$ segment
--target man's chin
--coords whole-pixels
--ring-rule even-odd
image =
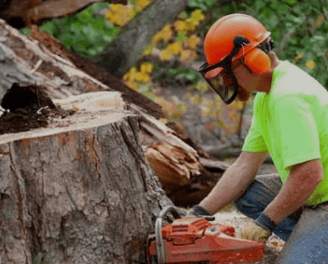
[[[248,98],[249,100],[251,94],[246,92],[242,89],[239,89],[238,95],[237,96],[238,100],[242,101],[243,102],[248,101]]]

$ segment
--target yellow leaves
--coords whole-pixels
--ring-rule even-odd
[[[155,45],[162,41],[166,42],[172,38],[173,34],[173,32],[170,25],[166,25],[162,30],[155,34],[155,35],[152,40],[152,44]]]
[[[146,49],[143,51],[142,55],[145,56],[150,55],[152,53],[153,49],[153,45],[148,45]]]
[[[137,0],[136,3],[136,8],[138,12],[139,12],[145,8],[146,7],[154,1],[152,0]]]
[[[142,64],[141,63],[140,70],[141,68],[141,72],[147,73],[151,73],[153,69],[153,65],[151,63],[147,62],[146,62]]]
[[[154,1],[152,0],[136,0],[134,5],[130,4],[126,5],[118,4],[111,4],[110,7],[109,11],[105,14],[105,18],[111,23],[113,24],[121,27],[127,24],[135,15],[141,11],[151,3]]]
[[[317,66],[315,61],[311,60],[307,60],[304,64],[307,68],[312,70],[313,69],[317,67],[315,66]],[[296,63],[300,61],[300,60],[304,58],[304,55],[302,54],[297,54],[294,59],[294,63]]]
[[[173,42],[175,43],[170,44],[161,52],[160,57],[161,60],[166,61],[170,60],[174,55],[179,55],[181,53],[183,46],[182,48],[182,43],[177,42]]]
[[[174,55],[170,52],[171,51],[167,49],[163,51],[162,51],[160,55],[161,56],[159,56],[162,61],[169,61],[173,56]]]
[[[151,80],[151,74],[153,70],[153,66],[150,62],[145,62],[140,65],[140,70],[137,69],[137,67],[131,67],[131,68],[123,77],[124,83],[131,88],[135,90],[140,92],[139,87],[142,84],[149,84]]]
[[[200,23],[205,17],[201,10],[196,10],[191,13],[189,17],[186,13],[177,20],[171,25],[166,26],[152,38],[152,45],[155,46],[162,41],[168,43],[165,48],[161,48],[160,59],[164,61],[169,61],[175,56],[179,56],[182,63],[190,63],[196,58],[197,54],[195,50],[197,46],[201,43],[201,39],[196,35],[192,33]]]
[[[223,104],[217,95],[215,97],[208,99],[204,97],[202,100],[201,105],[201,115],[204,117],[212,118],[216,118],[219,117],[222,110],[222,106]],[[221,108],[220,106],[221,104]]]
[[[160,59],[164,61],[168,61],[174,56],[179,56],[182,63],[189,63],[195,60],[197,55],[195,48],[199,45],[201,41],[199,37],[195,35],[191,35],[191,36],[187,38],[184,42],[181,42],[177,41],[170,44],[163,50],[162,51],[160,55]]]
[[[177,97],[173,97],[172,100],[167,100],[162,97],[156,97],[154,100],[156,103],[160,105],[168,118],[168,119],[172,120],[179,120],[180,117],[186,112],[187,108],[187,104],[180,101]]]
[[[168,47],[172,52],[173,55],[177,55],[181,52],[182,48],[182,44],[178,42],[175,42],[171,44]]]
[[[110,6],[110,10],[105,14],[105,18],[111,23],[115,25],[122,26],[123,26],[129,22],[133,17],[133,11],[129,5],[113,4],[111,5]]]
[[[191,18],[194,22],[195,20],[195,23],[199,24],[205,17],[203,13],[200,9],[197,9],[193,11],[191,15],[191,16],[190,20]]]
[[[314,61],[310,60],[306,62],[305,65],[306,67],[310,69],[314,69],[316,67],[316,63]]]
[[[186,22],[181,20],[178,20],[174,23],[174,27],[177,32],[186,32],[187,30],[187,24]]]
[[[197,53],[193,50],[182,50],[180,54],[180,59],[182,63],[190,63],[196,59],[197,55]]]
[[[186,19],[186,20],[188,31],[193,31],[198,27],[200,23],[205,17],[202,12],[201,10],[196,10],[194,11],[193,11],[190,17],[191,18]]]
[[[205,92],[210,90],[211,89],[208,84],[205,80],[201,80],[199,81],[192,87],[196,90],[200,92]]]
[[[196,10],[192,12],[189,18],[185,18],[184,20],[180,19],[176,21],[173,25],[176,31],[179,32],[190,32],[195,30],[196,28],[205,17],[201,10]]]
[[[193,106],[197,106],[200,105],[202,99],[200,93],[190,94],[192,93],[187,93],[186,95],[186,99],[187,97]]]
[[[319,14],[316,19],[312,25],[313,28],[316,29],[320,27],[323,22],[324,24],[325,20],[325,15],[323,14]]]
[[[304,55],[302,54],[297,54],[294,59],[294,63],[296,63],[303,58],[304,58]]]
[[[196,35],[194,34],[192,35],[188,38],[187,39],[185,42],[185,46],[189,48],[194,49],[201,43],[201,39]]]

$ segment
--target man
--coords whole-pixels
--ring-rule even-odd
[[[206,36],[204,45],[207,62],[200,68],[200,72],[210,85],[220,96],[225,103],[230,104],[236,97],[245,102],[253,92],[257,92],[254,102],[254,111],[252,124],[244,143],[241,154],[234,163],[229,167],[215,187],[203,201],[189,212],[195,215],[211,215],[234,201],[238,209],[255,220],[241,232],[240,237],[264,243],[273,232],[286,241],[279,263],[328,263],[328,93],[317,81],[300,69],[287,61],[280,61],[272,50],[273,46],[270,34],[260,22],[251,16],[240,14],[232,14],[219,19],[210,29]],[[255,176],[260,166],[269,153],[277,169],[279,176]]]

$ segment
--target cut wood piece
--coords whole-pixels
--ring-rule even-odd
[[[151,167],[159,178],[160,181],[167,193],[169,194],[176,189],[184,185],[188,185],[192,174],[195,175],[200,175],[200,164],[194,155],[194,153],[189,153],[184,149],[178,146],[173,146],[168,144],[164,142],[158,142],[156,145],[150,146],[146,148],[145,153],[147,159]]]
[[[0,168],[1,172],[0,191],[0,221],[1,225],[0,244],[0,263],[22,264],[43,263],[59,263],[63,264],[78,263],[139,263],[144,256],[147,236],[153,229],[154,220],[163,206],[173,204],[164,194],[157,179],[148,165],[138,138],[138,116],[117,106],[117,93],[113,93],[115,107],[105,108],[101,106],[97,112],[94,108],[99,106],[93,102],[93,95],[87,95],[91,103],[83,103],[81,97],[55,103],[72,107],[76,101],[80,111],[64,119],[53,120],[50,127],[37,129],[26,132],[0,136]]]
[[[206,158],[208,156],[202,149],[200,154],[196,149],[192,147],[195,144],[189,144],[182,139],[178,131],[172,129],[159,120],[149,115],[136,105],[131,105],[131,110],[138,114],[139,118],[140,129],[139,133],[147,160],[161,183],[166,193],[176,206],[189,207],[199,203],[211,190],[222,175],[228,164]]]
[[[91,112],[96,111],[100,111],[102,110],[107,111],[111,109],[122,110],[128,110],[128,107],[126,103],[123,99],[121,93],[117,92],[110,92],[100,92],[88,93],[70,97],[63,99],[56,100],[52,100],[59,105],[64,109],[68,109],[72,108],[76,111],[87,111]]]
[[[198,159],[198,155],[197,151],[178,137],[174,130],[173,130],[164,124],[164,123],[157,119],[143,112],[142,111],[139,107],[132,105],[131,108],[134,112],[140,113],[140,121],[141,129],[148,133],[149,137],[151,137],[156,141],[162,141],[174,146],[177,146],[189,152],[193,155],[195,159]]]

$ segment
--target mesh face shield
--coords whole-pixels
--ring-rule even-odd
[[[241,36],[237,36],[234,40],[234,47],[228,56],[227,56],[220,62],[211,66],[205,63],[200,67],[199,72],[208,83],[213,90],[217,93],[226,104],[230,104],[236,97],[238,93],[239,87],[238,82],[232,71],[232,60],[233,58],[245,44],[250,43],[247,39]]]
[[[214,91],[220,96],[224,103],[229,104],[235,99],[237,95],[239,90],[239,86],[237,80],[232,71],[231,64],[231,59],[229,55],[221,62],[212,66],[210,66],[206,63],[201,66],[199,70],[200,73]]]

